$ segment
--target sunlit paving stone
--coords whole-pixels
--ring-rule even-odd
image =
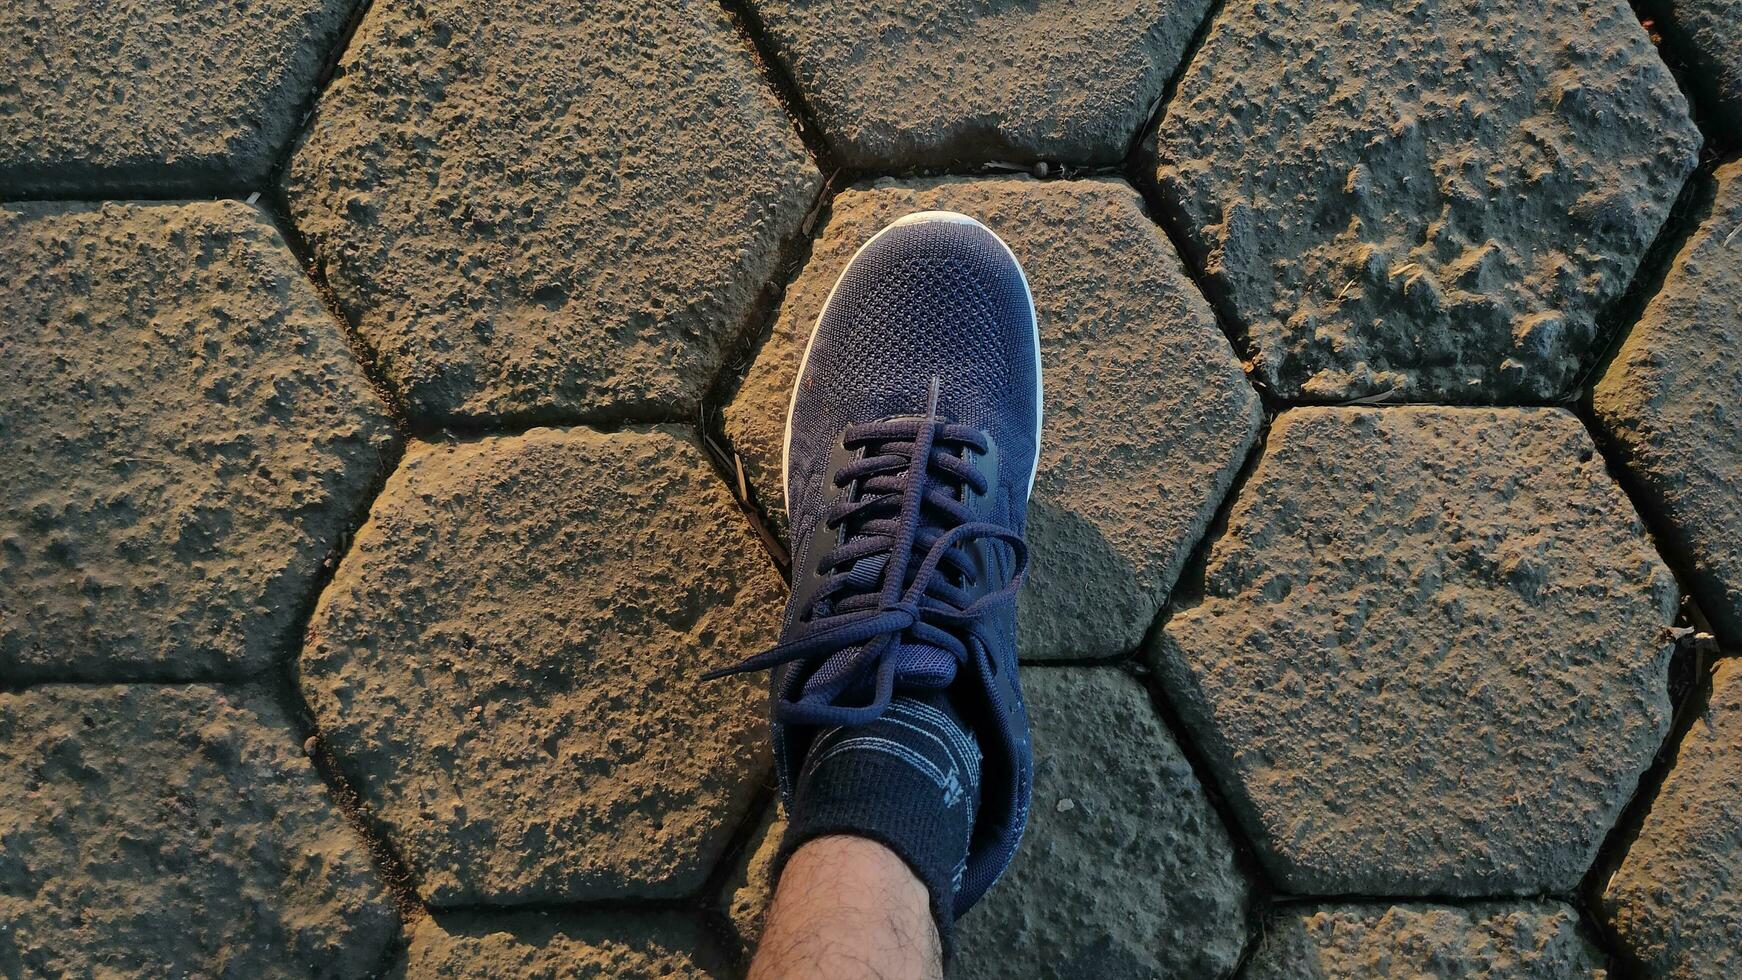
[[[1242,977],[1252,980],[1320,980],[1324,978],[1357,977],[1375,980],[1499,980],[1528,977],[1544,980],[1603,980],[1610,975],[1607,962],[1571,906],[1550,900],[1451,904],[1291,905],[1276,909],[1264,922],[1260,941]]]
[[[835,153],[849,167],[887,171],[919,166],[1043,160],[1106,164],[1121,161],[1140,128],[1149,120],[1211,0],[980,0],[974,3],[939,0],[752,0],[777,57],[786,64]]]
[[[1046,390],[1040,466],[1029,515],[1030,577],[1019,603],[1020,653],[1026,659],[1112,657],[1136,648],[1247,455],[1261,421],[1261,408],[1210,311],[1129,185],[1115,180],[1046,182],[1001,178],[884,183],[839,194],[807,265],[790,288],[769,336],[724,417],[726,434],[743,461],[749,481],[783,537],[786,531],[781,464],[786,409],[805,343],[831,286],[857,248],[884,225],[913,210],[950,209],[971,215],[1008,240],[1029,279],[1038,312]]]
[[[1715,199],[1673,263],[1665,279],[1594,392],[1592,401],[1600,424],[1613,439],[1619,460],[1638,480],[1705,612],[1721,629],[1728,644],[1742,643],[1742,408],[1742,227],[1742,162],[1719,169]]]
[[[1716,670],[1710,702],[1684,737],[1664,784],[1651,803],[1644,824],[1602,897],[1602,911],[1628,955],[1642,965],[1646,976],[1684,978],[1742,976],[1742,836],[1742,661],[1726,660]]]
[[[376,976],[399,928],[396,915],[361,840],[342,819],[270,690],[203,686],[44,686],[0,695],[0,951],[0,974],[17,977],[156,977],[363,978]]]
[[[720,905],[730,918],[739,937],[747,946],[753,948],[760,937],[773,887],[773,865],[786,824],[777,804],[773,804],[757,823],[743,853],[739,855],[720,897]]]
[[[0,538],[0,683],[33,680],[219,679],[257,674],[291,651],[321,575],[397,455],[395,427],[333,319],[264,214],[234,201],[181,204],[0,204]]]
[[[290,140],[356,0],[255,0],[249,3],[165,3],[154,0],[10,0],[0,10],[0,122],[0,195],[26,193],[95,196],[118,189],[175,192],[245,186],[264,180]]]
[[[1540,401],[1564,398],[1603,347],[1599,318],[1627,287],[1695,162],[1700,140],[1679,90],[1625,0],[1436,0],[1327,4],[1309,0],[1230,0],[1184,76],[1159,128],[1159,186],[1191,252],[1254,346],[1257,373],[1284,398],[1324,401],[1369,396],[1456,402]]]
[[[797,236],[822,179],[743,39],[718,4],[706,0],[492,3],[481,0],[373,4],[289,167],[286,186],[291,211],[349,316],[378,355],[381,369],[423,423],[693,417],[729,346],[740,336],[786,239]]]
[[[540,978],[644,978],[664,980],[722,980],[735,975],[711,936],[693,919],[675,912],[591,912],[557,913],[511,913],[438,914],[421,922],[414,932],[402,972],[403,980],[536,980]]]
[[[301,681],[329,748],[409,867],[423,900],[436,906],[680,897],[699,892],[768,774],[762,690],[752,680],[700,681],[701,672],[733,662],[773,643],[782,597],[780,581],[740,512],[687,430],[659,427],[605,434],[583,429],[537,429],[523,436],[415,446],[383,491],[314,614],[300,661]]]
[[[1295,894],[1484,895],[1569,891],[1576,886],[1669,729],[1667,677],[1677,589],[1577,418],[1561,409],[1296,409],[1277,417],[1262,460],[1234,503],[1226,532],[1210,544],[1203,581],[1181,586],[1178,607],[1150,652],[1167,691],[1278,886]]]

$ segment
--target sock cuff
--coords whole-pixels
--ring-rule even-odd
[[[953,955],[954,898],[960,886],[978,804],[979,752],[952,717],[932,706],[907,707],[865,727],[836,729],[822,733],[811,747],[788,806],[788,823],[772,869],[776,881],[792,853],[809,840],[832,835],[855,836],[875,841],[896,854],[925,886],[945,957]]]
[[[786,829],[771,866],[770,880],[778,882],[788,861],[799,848],[810,841],[829,836],[852,836],[873,841],[887,848],[904,862],[928,892],[930,910],[939,938],[943,962],[948,965],[956,950],[953,936],[954,896],[958,884],[959,866],[947,877],[932,870],[937,863],[922,859],[913,843],[920,838],[891,831],[886,826],[865,818],[862,814],[841,811],[821,812],[825,808],[818,808],[819,812],[809,813],[802,819],[789,815]]]

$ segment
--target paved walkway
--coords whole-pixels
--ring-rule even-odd
[[[961,924],[960,978],[1742,976],[1742,659],[1742,442],[1742,2],[1728,0],[1346,0],[732,0],[728,1],[258,0],[248,4],[16,0],[1,7],[0,238],[0,977],[733,977],[760,929],[776,813],[755,681],[696,678],[773,640],[783,599],[778,427],[804,335],[851,249],[892,217],[922,207],[969,211],[1009,239],[1030,272],[1041,314],[1049,402],[1020,623],[1039,768],[1030,836],[1005,882]]]

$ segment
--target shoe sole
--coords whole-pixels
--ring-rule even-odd
[[[895,228],[916,224],[934,222],[972,225],[986,231],[1004,250],[1017,270],[1025,291],[1033,336],[1036,413],[1034,437],[1035,454],[1028,483],[1027,497],[1031,498],[1038,469],[1044,414],[1044,386],[1042,378],[1037,313],[1026,274],[1007,243],[989,228],[972,217],[951,211],[934,210],[917,212],[901,217],[878,232],[860,246],[849,261],[848,266],[865,250]],[[783,504],[790,518],[791,513],[789,481],[790,451],[794,410],[798,393],[819,328],[835,298],[840,282],[839,277],[819,313],[806,344],[789,399],[783,442],[782,477]]]

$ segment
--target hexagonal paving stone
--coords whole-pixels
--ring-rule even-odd
[[[1586,933],[1575,910],[1560,902],[1515,902],[1464,905],[1334,905],[1282,908],[1267,918],[1261,941],[1243,975],[1247,980],[1315,980],[1331,977],[1468,980],[1531,977],[1547,980],[1600,979],[1609,976],[1604,956]]]
[[[1689,57],[1695,70],[1688,72],[1690,84],[1708,100],[1707,104],[1729,129],[1730,142],[1742,141],[1742,0],[1667,0],[1668,17],[1658,22],[1674,39],[1677,53]]]
[[[1373,0],[1338,6],[1305,0],[1236,0],[1227,7],[1185,75],[1160,128],[1158,180],[1195,253],[1255,346],[1258,372],[1286,399],[1331,400],[1387,393],[1403,398],[1466,401],[1557,399],[1569,391],[1600,346],[1596,318],[1624,291],[1696,160],[1699,138],[1677,87],[1624,0],[1537,0],[1499,5],[1473,0],[1429,0],[1403,5]]]
[[[1601,909],[1628,952],[1642,963],[1648,976],[1687,978],[1742,975],[1742,846],[1742,661],[1728,660],[1717,666],[1709,707],[1696,719],[1679,747],[1675,761],[1621,867],[1609,881]]]
[[[774,884],[772,877],[773,863],[787,824],[777,804],[771,804],[760,820],[745,851],[739,858],[722,891],[719,904],[731,920],[741,940],[752,948],[760,937]]]
[[[302,682],[326,740],[417,878],[420,894],[434,906],[682,896],[698,889],[744,817],[768,766],[760,687],[743,678],[705,684],[698,676],[774,643],[781,601],[781,583],[728,494],[687,431],[660,427],[615,433],[551,429],[448,446],[418,445],[390,480],[316,610],[301,661]]]
[[[329,314],[266,217],[237,201],[184,204],[36,204],[0,206],[0,433],[0,610],[0,680],[217,679],[257,673],[281,654],[313,594],[315,578],[398,451],[392,423]]]
[[[911,211],[945,207],[975,216],[1006,237],[1026,269],[1039,311],[1046,394],[1042,455],[1027,534],[1034,558],[1019,608],[1023,656],[1029,659],[1104,657],[1129,652],[1139,643],[1255,440],[1262,410],[1208,309],[1129,185],[1113,180],[1041,182],[1023,179],[924,181],[843,192],[806,268],[791,288],[768,340],[725,417],[725,428],[761,501],[785,530],[780,468],[785,412],[804,343],[836,277],[859,245],[889,221]]]
[[[1248,885],[1236,865],[1229,835],[1140,684],[1115,668],[1036,668],[1022,673],[1034,734],[1036,769],[1033,808],[1023,847],[1003,880],[957,925],[961,950],[951,976],[1077,978],[1211,977],[1230,973],[1245,946]]]
[[[1228,531],[1210,549],[1201,599],[1184,599],[1152,653],[1174,701],[1282,889],[1305,894],[1474,895],[1566,890],[1576,886],[1669,727],[1667,631],[1678,605],[1675,585],[1576,418],[1560,409],[1388,409],[1299,409],[1278,417],[1265,455],[1232,510]]]
[[[1718,190],[1710,212],[1693,233],[1592,396],[1597,418],[1613,438],[1625,466],[1639,479],[1651,512],[1659,516],[1671,549],[1684,557],[1682,564],[1706,614],[1724,631],[1727,643],[1742,643],[1742,419],[1735,407],[1742,394],[1742,163],[1733,163],[1717,172]]]
[[[348,314],[378,353],[382,370],[423,420],[690,418],[776,264],[782,240],[797,233],[820,185],[820,176],[742,39],[717,4],[699,0],[495,4],[477,0],[373,5],[286,176],[290,207]]]
[[[984,0],[972,4],[948,0],[853,2],[849,0],[752,0],[778,57],[787,64],[837,156],[849,167],[886,170],[957,163],[1049,160],[1108,164],[1122,160],[1136,132],[1147,122],[1210,4],[1209,0]]]
[[[685,916],[671,912],[634,913],[614,912],[568,915],[529,912],[516,914],[438,914],[421,922],[414,932],[402,974],[403,980],[452,980],[458,978],[505,980],[562,977],[567,978],[693,980],[730,977],[725,960],[701,927]]]
[[[1156,715],[1143,686],[1116,668],[1027,668],[1023,678],[1033,726],[1036,758],[1034,805],[1023,847],[1006,876],[957,926],[959,952],[950,971],[953,977],[1085,977],[1218,976],[1231,972],[1244,947],[1249,888],[1235,864],[1232,843],[1182,754]],[[772,883],[767,876],[782,824],[760,831],[725,895],[731,915],[748,945],[758,939]]]
[[[397,931],[397,918],[361,841],[341,818],[268,692],[203,686],[46,686],[0,694],[0,909],[0,974],[8,976],[97,976],[364,977],[374,975]]]
[[[157,192],[252,184],[264,179],[289,141],[356,0],[256,0],[252,3],[165,3],[148,0],[13,0],[0,6],[0,80],[0,189],[0,193],[88,194],[112,189],[147,187]]]

